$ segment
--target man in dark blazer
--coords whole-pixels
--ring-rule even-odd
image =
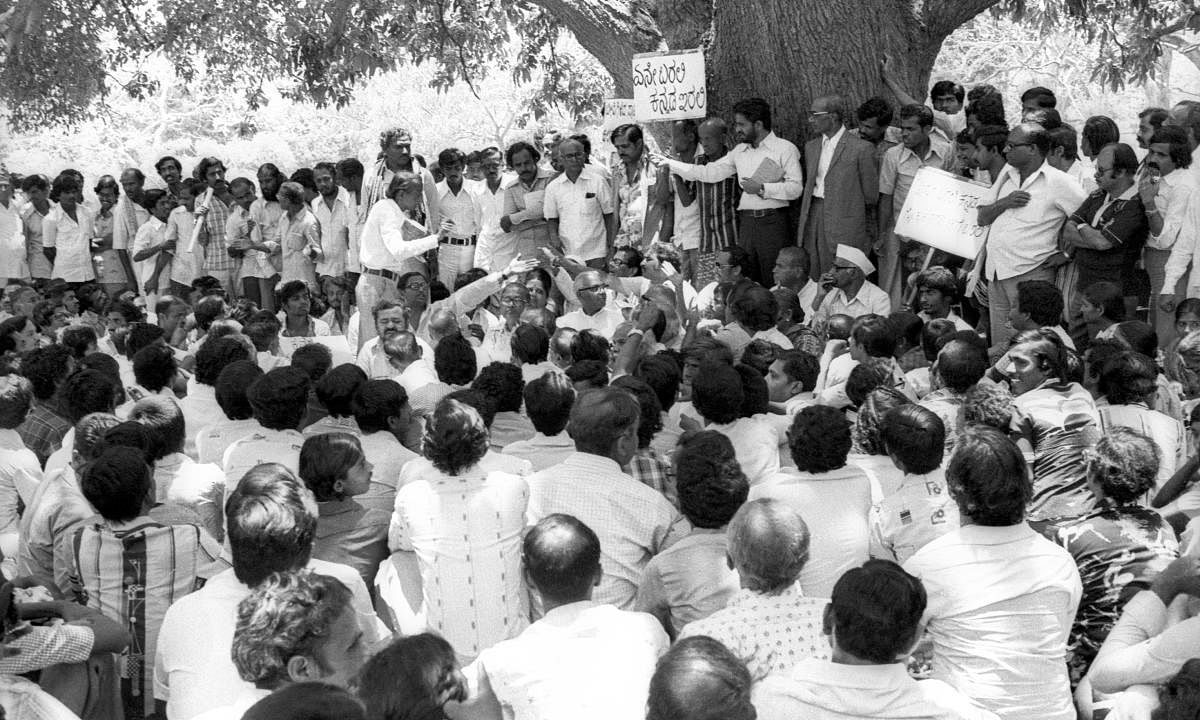
[[[879,173],[873,145],[847,131],[843,121],[843,103],[839,96],[827,96],[815,99],[808,114],[809,124],[817,135],[805,145],[806,180],[802,198],[799,228],[801,243],[811,257],[813,277],[818,277],[832,268],[837,245],[846,244],[869,253],[876,233],[874,216],[878,198]]]

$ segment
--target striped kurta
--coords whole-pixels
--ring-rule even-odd
[[[140,719],[154,712],[152,671],[160,627],[168,607],[178,599],[200,588],[208,578],[228,568],[218,543],[195,524],[162,524],[146,515],[126,523],[109,523],[97,517],[64,536],[60,556],[65,555],[68,586],[78,600],[124,626],[131,636],[131,644],[119,660],[123,702],[128,720]]]

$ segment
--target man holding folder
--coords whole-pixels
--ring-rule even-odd
[[[734,105],[735,134],[739,144],[721,158],[705,165],[694,165],[656,155],[652,158],[655,163],[668,165],[671,172],[684,179],[712,183],[734,176],[738,178],[743,191],[739,205],[738,244],[749,253],[750,261],[747,273],[750,278],[767,287],[774,286],[773,269],[780,249],[791,242],[788,208],[790,201],[800,196],[803,186],[798,150],[794,144],[775,135],[771,130],[771,113],[769,103],[757,97],[740,101]]]

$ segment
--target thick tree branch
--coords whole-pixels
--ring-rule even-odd
[[[620,97],[627,97],[632,95],[631,67],[633,54],[665,49],[663,38],[647,6],[639,0],[530,0],[531,4],[542,7],[554,16],[561,24],[572,32],[582,47],[595,57],[613,78],[615,94]]]
[[[986,10],[998,4],[1000,0],[925,0],[921,18],[930,39],[939,43],[955,30]]]

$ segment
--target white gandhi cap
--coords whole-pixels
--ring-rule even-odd
[[[855,247],[839,243],[836,247],[836,258],[853,264],[861,269],[864,275],[868,275],[874,271],[875,267],[863,252]]]

